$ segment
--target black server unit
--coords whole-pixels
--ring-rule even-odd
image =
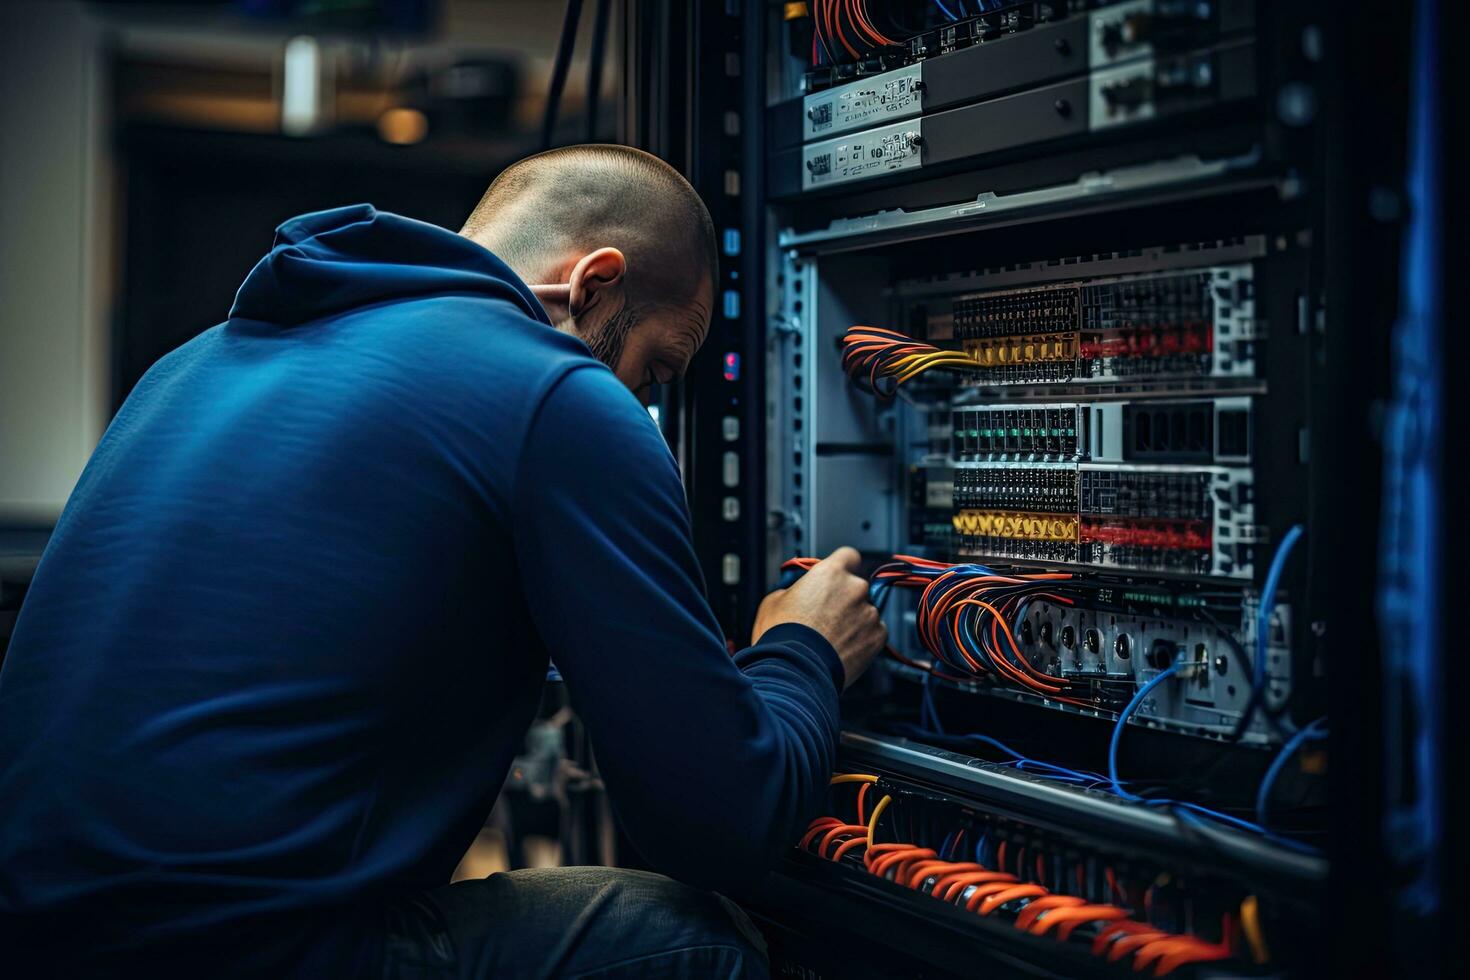
[[[1431,0],[1379,17],[1334,5],[1221,0],[820,0],[626,0],[624,137],[681,167],[709,203],[723,253],[711,334],[679,390],[665,393],[662,418],[684,470],[708,592],[733,646],[744,646],[758,599],[812,557],[852,543],[867,556],[893,647],[844,700],[844,735],[829,803],[751,910],[770,938],[776,975],[810,977],[1019,975],[1388,975],[1415,961],[1431,973],[1447,971],[1425,897],[1438,839],[1424,821],[1442,760],[1415,769],[1408,746],[1438,737],[1410,691],[1392,695],[1375,573],[1395,545],[1379,527],[1393,457],[1378,434],[1403,382],[1397,318],[1411,221],[1413,74],[1445,13]]]

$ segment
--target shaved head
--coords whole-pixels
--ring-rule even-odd
[[[606,246],[619,249],[627,258],[627,290],[641,302],[676,302],[690,299],[704,276],[713,277],[717,262],[714,230],[708,211],[691,186],[672,166],[641,150],[615,145],[581,145],[547,151],[512,164],[495,179],[460,232],[488,248],[530,283],[552,280],[555,266],[564,256]]]
[[[675,383],[682,376],[709,330],[718,262],[713,224],[701,199],[677,171],[654,156],[632,148],[610,145],[585,145],[552,150],[512,164],[491,185],[460,232],[497,255],[529,286],[558,330],[575,335],[641,399],[647,402],[655,385]]]

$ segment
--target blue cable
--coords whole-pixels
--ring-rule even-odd
[[[1124,789],[1118,774],[1117,754],[1122,734],[1129,718],[1149,693],[1164,681],[1178,673],[1180,665],[1176,663],[1152,679],[1137,691],[1131,700],[1119,714],[1110,740],[1108,758],[1110,784],[1114,793],[1126,799],[1137,801],[1143,798]]]
[[[1015,765],[1019,768],[1030,766],[1042,771],[1034,773],[1041,777],[1088,783],[1106,782],[1105,777],[1093,772],[1076,770],[1028,758],[995,738],[977,733],[953,734],[931,731],[904,725],[891,726],[895,734],[911,733],[922,738],[932,738],[936,736],[955,742],[980,742],[1010,757],[1011,761],[1005,765]]]
[[[1316,720],[1303,727],[1284,744],[1268,768],[1258,789],[1255,809],[1256,821],[1263,828],[1268,828],[1268,816],[1270,792],[1286,763],[1305,742],[1325,739],[1328,734],[1325,728],[1327,718],[1323,717]]]
[[[1308,844],[1272,832],[1254,823],[1229,816],[1199,805],[1180,801],[1161,800],[1157,803],[1170,805],[1178,818],[1187,823],[1204,824],[1196,817],[1191,815],[1191,811],[1201,813],[1215,820],[1227,823],[1261,836],[1272,843],[1285,849],[1312,856],[1318,856],[1322,853],[1320,849]]]
[[[1305,853],[1321,853],[1315,847],[1272,833],[1266,825],[1265,812],[1270,789],[1285,763],[1303,742],[1326,737],[1318,726],[1326,721],[1322,718],[1293,735],[1270,766],[1257,795],[1257,824],[1195,803],[1164,798],[1145,798],[1125,789],[1118,773],[1118,748],[1128,720],[1151,691],[1186,665],[1176,663],[1145,683],[1119,714],[1109,743],[1108,776],[1030,759],[994,738],[975,733],[951,735],[945,732],[932,696],[932,675],[926,675],[921,685],[921,726],[895,726],[912,730],[918,737],[980,742],[1010,757],[1011,762],[1001,763],[1046,779],[1089,787],[1101,785],[1123,799],[1148,805],[1171,807],[1180,819],[1194,820],[1193,813],[1262,836],[1282,846]],[[1253,679],[1252,711],[1258,705],[1264,682],[1271,613],[1286,561],[1303,532],[1301,525],[1293,525],[1281,539],[1262,588],[1257,627],[1256,668]],[[881,609],[890,591],[889,582],[874,581],[869,597]],[[983,565],[954,566],[946,571],[975,575],[990,575],[995,573]],[[965,650],[981,660],[989,659],[982,649],[967,644]],[[976,843],[977,863],[984,863],[979,856],[987,839],[983,837]],[[919,574],[937,576],[939,571],[915,570]],[[951,846],[947,839],[940,852]],[[954,16],[936,0],[946,14]]]
[[[951,21],[957,21],[959,18],[944,4],[943,0],[935,0],[935,4],[944,15]]]
[[[976,733],[952,734],[930,731],[914,726],[894,726],[894,734],[901,734],[908,731],[922,738],[939,738],[953,742],[969,742],[983,744],[1011,758],[1009,762],[1000,763],[1048,780],[1089,787],[1099,786],[1107,789],[1121,798],[1153,807],[1168,807],[1181,820],[1196,821],[1201,817],[1261,836],[1284,848],[1312,855],[1321,853],[1316,847],[1271,832],[1264,822],[1256,823],[1195,803],[1167,798],[1144,798],[1125,789],[1118,770],[1118,747],[1129,718],[1153,689],[1188,665],[1175,664],[1148,681],[1137,692],[1119,715],[1109,744],[1109,770],[1107,776],[1029,759],[994,737]],[[1286,759],[1295,747],[1289,743],[1283,750],[1282,759]],[[1301,731],[1314,731],[1315,722]],[[1267,780],[1274,780],[1275,775],[1268,771]],[[977,854],[985,841],[977,842]],[[978,856],[977,863],[985,863]]]
[[[921,721],[926,715],[928,720],[926,724],[939,734],[944,736],[946,733],[938,715],[932,692],[932,674],[926,673],[923,678],[921,684],[922,693],[921,698]]]
[[[1151,690],[1170,677],[1176,675],[1183,665],[1176,663],[1146,683],[1134,696],[1119,715],[1109,743],[1109,777],[1110,789],[1121,798],[1151,806],[1162,806],[1172,808],[1182,820],[1190,813],[1198,814],[1245,831],[1260,835],[1279,845],[1305,853],[1318,853],[1318,849],[1271,832],[1264,821],[1251,822],[1196,803],[1164,798],[1143,798],[1124,789],[1118,774],[1118,747],[1128,719]],[[1288,754],[1285,746],[1278,761],[1283,763]],[[1274,780],[1274,775],[1268,771],[1267,778]],[[1307,732],[1313,726],[1308,726],[1301,731]],[[1258,801],[1258,816],[1261,811]]]
[[[1294,546],[1304,533],[1301,525],[1293,525],[1280,541],[1267,574],[1260,597],[1256,635],[1256,654],[1253,681],[1253,700],[1259,701],[1264,692],[1269,642],[1270,619],[1275,603],[1275,597],[1286,562]]]

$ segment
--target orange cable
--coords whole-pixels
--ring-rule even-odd
[[[929,893],[947,902],[955,902],[968,886],[990,883],[1017,883],[1014,876],[999,871],[974,871],[944,876],[939,879]],[[939,896],[941,885],[945,892]]]
[[[1020,884],[1003,891],[988,896],[980,904],[978,911],[981,916],[989,915],[1002,905],[1020,898],[1041,897],[1048,894],[1047,890],[1039,885],[1031,884]]]
[[[1054,910],[1034,922],[1030,930],[1034,934],[1042,935],[1060,924],[1056,938],[1060,940],[1067,940],[1075,928],[1088,922],[1121,920],[1128,916],[1129,911],[1117,906],[1090,903],[1079,907]]]
[[[1043,912],[1053,909],[1085,905],[1087,900],[1076,896],[1053,894],[1047,894],[1030,902],[1019,912],[1014,924],[1018,929],[1027,930]]]

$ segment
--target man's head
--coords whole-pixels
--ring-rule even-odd
[[[653,383],[669,383],[681,375],[708,331],[717,263],[714,231],[708,212],[689,184],[674,169],[650,154],[622,146],[586,145],[548,151],[511,165],[493,182],[460,233],[496,253],[531,287],[557,328],[575,334],[642,399]]]

